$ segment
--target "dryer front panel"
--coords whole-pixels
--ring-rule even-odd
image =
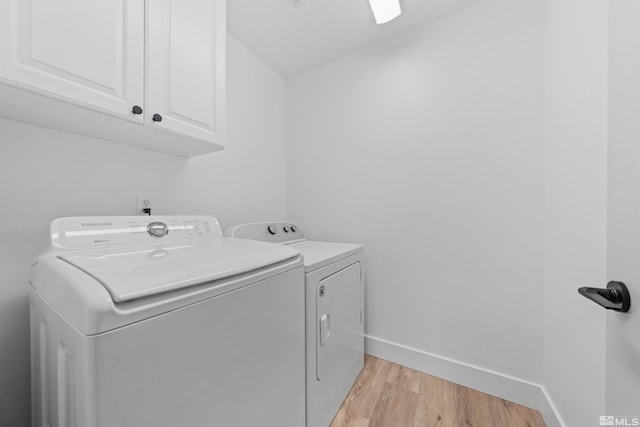
[[[350,382],[349,389],[353,383],[353,379],[349,373],[362,366],[364,324],[362,320],[362,297],[361,264],[357,262],[320,281],[316,288],[316,377],[318,381],[336,382],[337,387],[341,381],[348,378]]]

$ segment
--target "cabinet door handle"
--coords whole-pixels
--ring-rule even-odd
[[[159,114],[155,114],[152,116],[152,120],[155,122],[161,122],[162,120],[162,116]]]
[[[132,113],[136,115],[139,115],[143,113],[143,109],[140,106],[136,105],[132,107]]]

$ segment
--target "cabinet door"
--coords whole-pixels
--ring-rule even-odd
[[[132,107],[136,105],[143,106],[144,86],[144,2],[139,0],[0,0],[0,79],[10,84],[134,121],[142,122],[142,116],[132,114]]]
[[[147,5],[147,107],[144,120],[149,124],[190,137],[222,145],[224,137],[225,113],[225,98],[226,4],[224,0],[148,0]]]

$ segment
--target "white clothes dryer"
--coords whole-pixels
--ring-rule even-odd
[[[306,318],[306,427],[328,427],[364,366],[364,249],[362,245],[313,241],[307,240],[298,225],[288,222],[270,222],[238,225],[225,231],[225,236],[279,243],[297,249],[303,254],[305,268]]]
[[[305,400],[304,293],[299,284],[305,278],[300,252],[288,247],[223,237],[217,219],[204,216],[135,216],[62,218],[51,224],[51,248],[33,264],[30,281],[32,372],[32,417],[34,426],[122,427],[197,426],[252,427],[303,427],[305,420]]]

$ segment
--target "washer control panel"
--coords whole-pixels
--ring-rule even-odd
[[[155,241],[159,243],[181,239],[206,239],[222,237],[222,231],[217,220],[213,217],[203,216],[115,216],[111,217],[73,217],[61,218],[53,221],[51,227],[51,240],[53,245],[59,248],[74,249],[101,247],[105,246]]]
[[[295,241],[305,240],[304,235],[296,224],[289,222],[266,222],[262,223],[254,223],[239,225],[231,228],[225,231],[225,236],[230,237],[243,238],[263,241],[275,243],[289,243]]]

